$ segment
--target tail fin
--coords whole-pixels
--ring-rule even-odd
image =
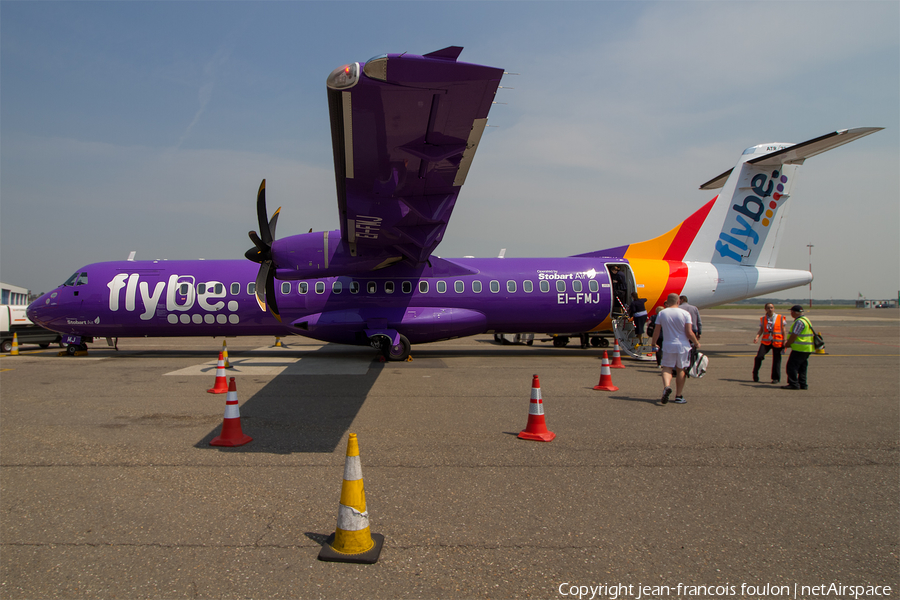
[[[883,128],[857,128],[837,131],[797,144],[763,144],[746,149],[735,167],[702,185],[701,190],[722,189],[718,195],[687,219],[665,234],[650,240],[589,255],[615,255],[630,259],[657,259],[768,267],[774,266],[790,203],[790,193],[797,169],[806,159],[878,131]]]

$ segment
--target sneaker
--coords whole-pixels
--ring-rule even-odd
[[[784,385],[786,386],[781,386],[781,389],[793,390],[797,390],[802,389],[798,386],[790,385]]]
[[[756,375],[754,375],[752,379],[754,383],[755,382],[759,382],[759,377]]]
[[[676,397],[673,402],[677,404],[684,404],[687,402],[686,401],[683,396],[676,396]]]
[[[664,392],[661,398],[661,403],[663,404],[667,404],[669,400],[669,398],[672,392],[672,388],[670,387],[665,387]]]

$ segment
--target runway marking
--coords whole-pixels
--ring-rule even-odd
[[[279,357],[245,357],[229,358],[230,368],[225,369],[226,377],[244,375],[366,375],[372,361],[371,352],[343,353],[339,355],[323,355],[312,351],[308,356],[300,357],[293,356]],[[164,375],[183,376],[215,376],[218,359],[167,373]],[[269,346],[257,350],[272,351]]]

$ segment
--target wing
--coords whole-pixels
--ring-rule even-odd
[[[502,69],[457,62],[461,47],[450,47],[423,56],[389,54],[336,69],[327,80],[341,233],[353,257],[389,256],[387,264],[405,259],[414,263],[425,261],[441,240],[487,121],[488,113],[503,73]]]

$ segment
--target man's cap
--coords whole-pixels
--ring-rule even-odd
[[[803,313],[804,311],[803,307],[799,305],[793,305],[790,309],[791,312],[794,312]]]

